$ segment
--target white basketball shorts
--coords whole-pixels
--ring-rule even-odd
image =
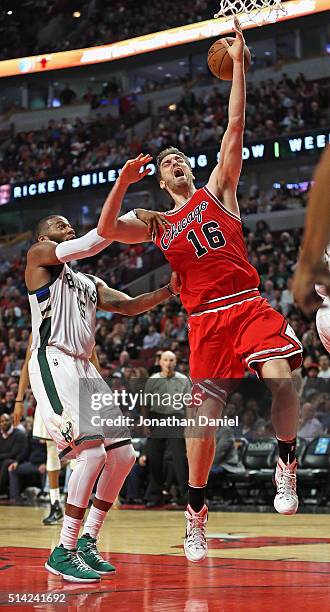
[[[119,407],[108,405],[102,414],[110,423],[116,422],[110,428],[104,425],[105,419],[101,423],[100,414],[95,412],[91,405],[91,398],[94,393],[112,395],[108,386],[90,361],[71,356],[54,347],[46,347],[46,350],[34,350],[29,361],[29,375],[31,387],[46,429],[56,444],[60,457],[73,458],[83,447],[96,445],[103,442],[107,446],[130,438],[130,433],[122,417]]]

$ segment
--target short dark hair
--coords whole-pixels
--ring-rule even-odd
[[[34,231],[34,237],[37,242],[39,238],[39,237],[44,234],[47,230],[48,221],[55,218],[59,217],[59,215],[53,214],[51,214],[41,219],[37,224]]]
[[[172,146],[165,149],[159,153],[156,159],[156,175],[159,181],[161,180],[161,176],[160,167],[162,161],[166,156],[171,154],[178,155],[182,157],[189,167],[191,169],[191,165],[189,160],[187,156],[181,151],[177,148],[173,146]]]

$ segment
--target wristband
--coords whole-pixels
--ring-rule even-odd
[[[24,403],[24,400],[19,400],[15,399],[15,403]]]
[[[167,284],[165,287],[169,292],[172,296],[176,297],[177,293],[176,295],[172,290],[171,291],[170,284]]]

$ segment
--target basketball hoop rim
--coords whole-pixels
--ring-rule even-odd
[[[287,10],[281,0],[220,0],[220,5],[218,13],[214,14],[214,18],[230,19],[236,16],[243,24],[248,21],[256,24],[257,25],[262,25],[269,23],[276,22],[279,17],[287,14]]]

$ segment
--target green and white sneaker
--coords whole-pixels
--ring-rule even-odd
[[[115,567],[103,559],[98,550],[96,544],[96,539],[91,537],[89,534],[84,534],[78,539],[77,546],[77,553],[80,559],[89,567],[93,570],[102,575],[106,574],[115,573]]]
[[[67,549],[62,545],[54,548],[50,556],[45,564],[46,569],[53,574],[62,576],[65,580],[73,582],[96,582],[100,581],[101,577],[98,573],[86,565],[79,557],[77,553],[77,549]]]

